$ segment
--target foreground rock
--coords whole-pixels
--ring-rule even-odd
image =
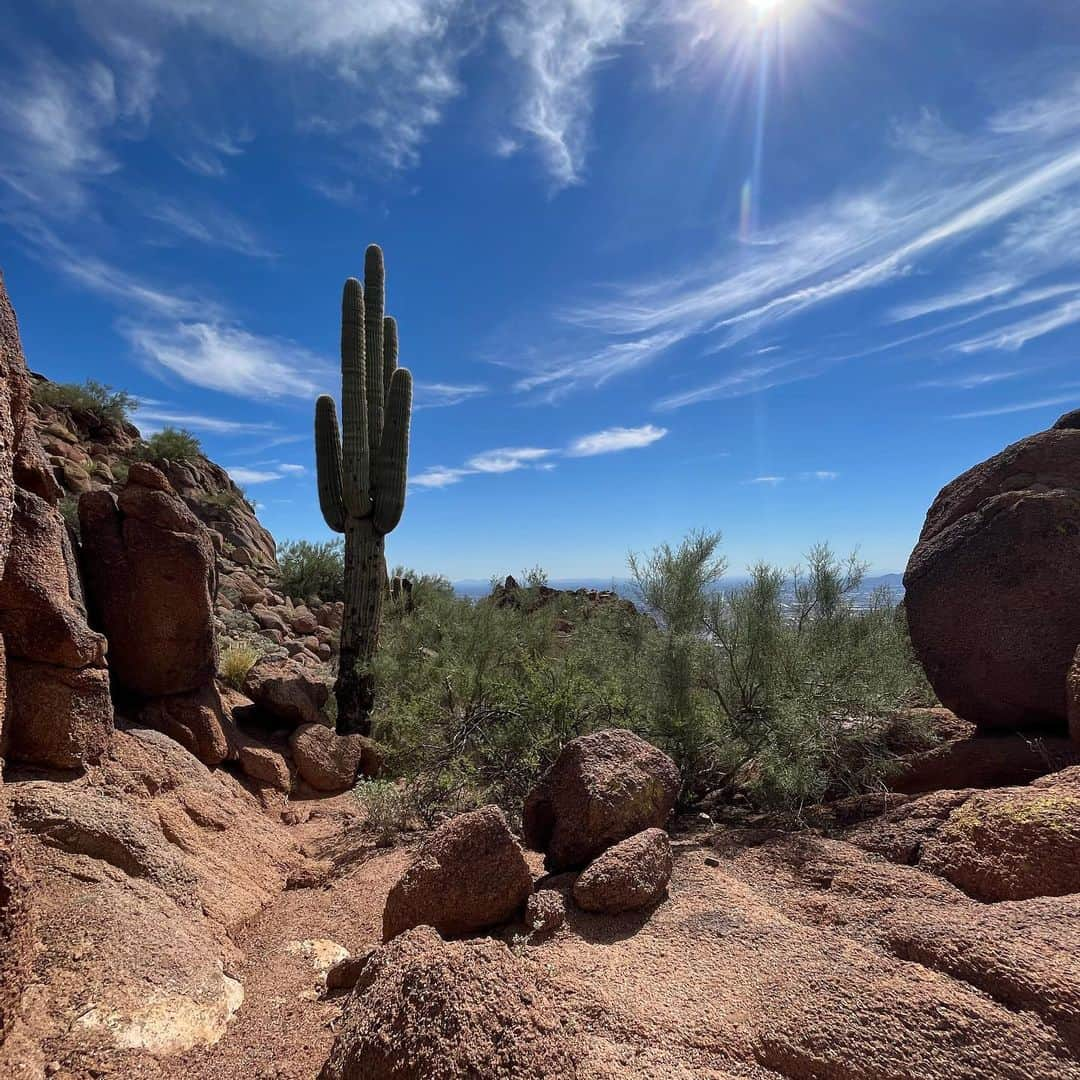
[[[497,1080],[560,1080],[577,1076],[576,1053],[559,1015],[530,972],[503,944],[492,940],[446,944],[427,926],[407,932],[384,947],[366,964],[346,1009],[341,1030],[318,1080],[457,1080],[465,1076]]]
[[[532,891],[532,877],[523,854],[498,806],[490,806],[455,817],[439,827],[424,841],[407,870],[389,893],[383,916],[383,936],[386,942],[413,926],[428,925],[448,937],[468,935],[505,922],[512,918]]]
[[[33,949],[29,905],[30,885],[15,851],[13,835],[5,812],[0,815],[0,1043],[2,1043],[14,1020],[30,971]]]
[[[52,1053],[79,1065],[71,1074],[79,1077],[126,1071],[115,1067],[116,1055],[173,1055],[220,1040],[245,995],[237,974],[242,959],[229,931],[260,911],[283,888],[289,873],[302,862],[298,849],[229,773],[210,770],[168,736],[145,728],[116,732],[109,758],[90,770],[85,784],[14,778],[0,793],[22,835],[25,860],[31,879],[40,948],[34,980],[47,988],[23,1014],[7,1044],[49,1045]],[[20,1076],[18,1049],[0,1051],[0,1076]]]
[[[212,681],[217,669],[217,652],[212,620],[216,575],[213,547],[206,529],[175,494],[163,475],[150,465],[132,464],[127,483],[118,497],[107,491],[89,492],[79,500],[79,516],[83,548],[83,565],[92,614],[109,639],[110,663],[115,681],[128,692],[149,698],[200,691]]]
[[[286,726],[295,728],[300,725],[322,723],[321,710],[329,698],[329,686],[320,676],[287,659],[264,657],[251,668],[244,681],[243,692],[266,714]]]
[[[376,776],[380,770],[380,757],[376,745],[368,738],[359,735],[339,736],[334,729],[323,723],[303,724],[294,730],[289,741],[293,759],[300,777],[317,791],[327,793],[341,792],[353,787],[359,775]]]
[[[648,829],[611,847],[586,868],[577,879],[573,888],[574,902],[585,911],[615,914],[645,908],[659,900],[665,894],[672,870],[672,852],[668,835],[663,829]]]
[[[1080,894],[1080,767],[1072,767],[1036,780],[1030,786],[979,791],[940,791],[893,810],[855,831],[855,841],[895,861],[917,865],[924,870],[940,875],[977,900],[990,902],[1024,900],[1038,897]]]
[[[952,481],[936,497],[904,574],[905,606],[914,648],[942,704],[964,718],[986,728],[1027,728],[1054,725],[1064,731],[1066,723],[1066,679],[1080,636],[1080,450],[1080,417],[1070,413],[1051,429],[1021,440]]]
[[[90,629],[67,529],[57,507],[60,492],[45,461],[29,409],[30,385],[13,309],[0,278],[0,626],[6,653],[7,709],[0,732],[0,756],[68,770],[101,760],[114,726],[108,673],[105,667],[106,639]]]
[[[678,769],[668,756],[630,731],[613,729],[582,736],[567,743],[550,769],[525,801],[523,827],[528,846],[546,853],[546,865],[551,872],[583,865],[614,844],[645,829],[663,827],[675,803],[680,783]]]

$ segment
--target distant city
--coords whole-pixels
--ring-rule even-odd
[[[624,578],[582,578],[552,579],[547,582],[550,587],[562,590],[593,589],[598,590],[613,590],[622,596],[637,602],[639,598],[634,581]],[[901,573],[886,573],[866,577],[855,595],[856,607],[864,606],[878,589],[887,588],[894,602],[899,602],[904,593]],[[453,582],[454,591],[460,596],[478,599],[489,595],[492,585],[492,580],[467,579]],[[721,590],[735,589],[745,585],[750,580],[746,575],[725,577],[719,586]],[[518,581],[523,583],[524,575],[515,575]]]

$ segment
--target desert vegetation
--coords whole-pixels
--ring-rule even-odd
[[[153,434],[140,445],[138,457],[151,463],[163,461],[182,462],[194,459],[202,453],[202,446],[197,436],[185,429],[168,426]]]
[[[79,384],[42,381],[35,383],[32,393],[34,404],[74,410],[90,415],[99,423],[121,424],[127,421],[138,404],[136,398],[126,391],[117,389],[92,379],[88,379]]]
[[[324,601],[336,601],[344,599],[344,542],[341,538],[323,542],[313,542],[305,540],[286,540],[278,545],[277,552],[281,587],[285,594],[296,600],[302,601],[312,597],[317,597]]]
[[[854,557],[841,561],[824,544],[809,551],[805,565],[787,571],[760,563],[745,584],[726,586],[718,534],[694,533],[679,544],[629,559],[641,609],[617,600],[598,604],[582,594],[555,593],[556,602],[544,602],[543,574],[534,570],[514,603],[461,598],[444,579],[415,575],[412,610],[387,606],[375,675],[381,690],[372,733],[387,746],[390,769],[407,778],[411,800],[423,818],[495,801],[515,817],[529,788],[569,739],[607,726],[629,728],[665,749],[680,766],[683,802],[690,804],[712,791],[747,799],[757,806],[796,813],[810,801],[882,787],[897,749],[917,745],[923,733],[886,722],[899,708],[932,700],[891,597],[878,593],[863,607],[854,602],[866,568]]]

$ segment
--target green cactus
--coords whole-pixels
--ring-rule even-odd
[[[338,734],[368,734],[375,690],[369,665],[377,650],[387,576],[383,538],[398,525],[404,509],[412,390],[411,372],[399,366],[396,320],[384,315],[385,279],[383,252],[373,244],[366,251],[364,285],[352,277],[345,282],[342,303],[341,359],[342,365],[342,424],[339,430],[334,398],[323,394],[316,403],[315,434],[319,497],[322,513],[330,529],[345,535],[345,613],[341,636],[339,670],[336,686]]]

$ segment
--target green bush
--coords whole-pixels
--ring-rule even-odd
[[[181,462],[192,460],[202,454],[202,448],[199,439],[189,431],[168,426],[147,439],[141,444],[137,456],[142,460],[152,463],[164,461]]]
[[[392,846],[396,840],[399,832],[406,828],[407,804],[405,796],[391,780],[363,780],[352,791],[365,812],[364,827],[375,834],[376,846],[383,847]]]
[[[344,600],[344,541],[338,538],[325,542],[295,541],[285,541],[278,545],[277,557],[281,575],[281,587],[285,593],[294,599],[304,600],[315,595],[325,602]]]
[[[231,642],[219,651],[219,663],[218,674],[223,683],[235,690],[242,690],[244,682],[251,669],[261,656],[260,651],[252,645],[239,642]]]
[[[128,462],[122,461],[115,461],[111,467],[112,472],[115,482],[119,484],[124,484],[127,482],[130,466]]]
[[[684,803],[714,791],[744,794],[760,807],[795,812],[809,802],[880,786],[897,753],[887,717],[899,707],[932,700],[891,599],[881,593],[862,606],[855,601],[865,571],[855,558],[840,563],[824,545],[809,552],[807,569],[784,572],[764,564],[756,567],[747,586],[725,590],[719,586],[724,566],[715,534],[694,533],[676,548],[664,545],[648,556],[630,559],[646,615],[616,603],[593,607],[571,594],[556,604],[474,602],[455,596],[447,584],[417,578],[412,613],[388,606],[374,672],[380,689],[373,734],[387,748],[389,769],[407,779],[411,807],[424,821],[494,800],[516,819],[527,791],[569,738],[605,726],[633,729],[671,753],[682,771]],[[556,635],[555,622],[567,619],[574,629]]]
[[[38,404],[70,409],[90,414],[101,423],[122,424],[138,406],[137,400],[126,391],[118,390],[88,378],[83,384],[56,383],[45,381],[35,382],[32,392],[33,401]]]

